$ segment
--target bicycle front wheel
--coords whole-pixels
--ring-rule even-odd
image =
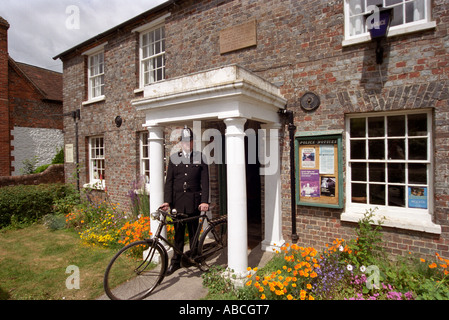
[[[142,240],[130,244],[121,249],[111,260],[105,272],[104,279],[104,286],[105,292],[110,299],[115,300],[138,300],[143,299],[149,295],[163,279],[165,274],[168,260],[166,250],[158,243],[156,243],[152,240]]]

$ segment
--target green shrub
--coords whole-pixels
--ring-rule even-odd
[[[58,150],[58,151],[52,160],[51,164],[64,164],[64,149],[62,148]]]
[[[54,204],[56,200],[64,197],[71,192],[70,187],[64,184],[50,184],[46,185],[24,185],[0,188],[0,229],[8,226],[13,222],[15,226],[26,224],[30,224],[36,222],[44,216],[53,212]]]
[[[33,172],[34,174],[44,172],[50,165],[51,164],[47,164],[40,166],[36,168]]]

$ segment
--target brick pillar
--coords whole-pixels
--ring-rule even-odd
[[[9,105],[9,101],[8,97],[9,93],[8,76],[8,47],[7,32],[9,28],[8,22],[0,16],[0,120],[0,176],[9,176],[11,172],[10,167],[10,126]]]

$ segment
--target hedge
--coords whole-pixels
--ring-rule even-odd
[[[53,212],[53,207],[56,200],[63,198],[72,192],[73,192],[71,186],[63,184],[45,184],[40,185],[24,185],[0,188],[0,229],[9,226],[12,222],[17,223],[25,223],[38,221],[42,217]]]

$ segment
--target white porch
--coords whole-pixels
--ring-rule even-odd
[[[150,174],[150,210],[155,211],[163,202],[164,170],[164,126],[191,124],[194,121],[222,120],[226,126],[225,139],[225,149],[227,169],[228,261],[228,268],[233,271],[237,278],[246,277],[248,264],[247,237],[247,208],[245,162],[245,123],[249,120],[258,121],[266,134],[266,140],[264,156],[260,161],[264,166],[260,173],[265,179],[264,206],[265,229],[263,235],[262,248],[267,251],[280,247],[284,243],[282,235],[280,158],[278,134],[280,127],[278,110],[285,107],[286,101],[280,94],[279,88],[250,72],[236,65],[230,65],[156,83],[145,88],[143,98],[135,100],[131,103],[139,110],[146,112],[146,121],[144,125],[149,132]]]

